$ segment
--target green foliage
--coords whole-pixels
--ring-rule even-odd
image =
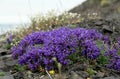
[[[86,59],[83,55],[82,57],[79,52],[75,52],[77,53],[74,53],[70,55],[69,55],[68,59],[70,59],[70,64],[73,64],[78,62],[83,63],[89,61],[87,60]]]
[[[99,40],[97,40],[96,43],[99,48],[103,45],[103,42]]]
[[[108,64],[109,60],[109,58],[101,54],[98,58],[98,63],[99,65],[103,65]]]
[[[75,28],[77,26],[75,24],[71,24],[70,26],[71,28]]]
[[[112,0],[101,0],[101,6],[104,7],[111,4],[112,2]]]
[[[6,49],[11,49],[11,47],[17,45],[18,44],[20,39],[16,38],[15,39],[14,38],[10,44],[5,44],[2,46]]]
[[[94,75],[96,72],[96,71],[92,69],[94,68],[88,68],[87,71],[90,76]]]
[[[12,46],[9,44],[5,44],[2,46],[6,49],[10,49]]]
[[[17,64],[14,66],[15,71],[16,70],[19,71],[23,71],[27,69],[27,66],[21,66]]]
[[[108,64],[109,60],[109,58],[104,55],[105,51],[106,51],[105,44],[101,41],[97,40],[99,41],[96,41],[97,44],[100,49],[102,47],[105,48],[101,50],[100,53],[99,57],[97,59],[97,64],[102,65]],[[103,47],[103,46],[104,46],[105,47]]]
[[[79,54],[78,53],[74,53],[70,55],[69,58],[71,60],[71,64],[75,63],[79,60],[78,57],[79,59]]]
[[[4,72],[0,72],[0,76],[4,76],[6,74]]]

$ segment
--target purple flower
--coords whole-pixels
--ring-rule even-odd
[[[7,44],[11,44],[12,41],[15,37],[15,35],[9,34],[11,35],[7,38],[6,43]]]
[[[21,40],[19,44],[16,46],[12,47],[12,54],[13,58],[18,58],[20,66],[21,65],[26,65],[32,70],[36,69],[40,66],[41,66],[48,69],[53,69],[55,64],[54,65],[54,61],[51,59],[54,57],[56,58],[58,62],[59,62],[64,66],[68,64],[69,64],[70,59],[68,59],[70,55],[75,53],[76,52],[83,56],[92,60],[97,59],[99,56],[101,52],[101,49],[105,49],[105,48],[99,47],[96,43],[97,40],[108,42],[110,40],[106,37],[102,36],[102,34],[93,29],[78,28],[74,28],[64,27],[65,28],[60,28],[49,31],[43,32],[44,31],[34,32],[32,33],[27,36]],[[113,50],[110,49],[105,50],[107,56],[113,55],[113,57],[115,57],[117,54],[117,49],[116,51],[113,47]],[[112,58],[116,65],[114,69],[118,69],[117,68],[119,65],[119,59],[117,59],[117,62],[115,61],[114,60],[116,60],[116,58]],[[106,45],[105,47],[107,46],[109,48],[109,46]]]

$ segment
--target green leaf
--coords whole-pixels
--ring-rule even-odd
[[[103,55],[100,55],[98,58],[98,63],[99,65],[103,65],[108,64],[109,60],[109,58]]]
[[[93,68],[88,68],[87,71],[89,74],[90,75],[94,75],[95,74],[95,70],[91,69]]]

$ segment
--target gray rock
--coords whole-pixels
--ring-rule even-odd
[[[0,76],[0,79],[14,79],[13,75],[10,74],[10,72],[6,72],[2,71],[2,70],[0,71],[4,73],[4,75],[2,76]]]
[[[101,21],[97,21],[96,20],[95,25],[100,26],[104,23]]]
[[[5,65],[3,61],[0,61],[0,67],[1,69],[5,67]]]
[[[112,76],[108,77],[102,78],[99,79],[120,79],[120,78]]]
[[[85,64],[75,64],[71,66],[68,72],[73,71],[77,71],[82,70],[83,71],[87,69],[88,65],[84,63]]]
[[[13,65],[17,64],[17,60],[12,59],[11,55],[4,55],[6,56],[1,56],[0,59],[1,60],[0,63],[0,68],[3,68],[5,66],[15,66]]]
[[[9,60],[5,62],[5,65],[8,66],[15,66],[13,65],[17,64],[17,60]]]
[[[89,74],[85,71],[76,71],[77,74],[84,78],[90,77],[89,76]]]
[[[71,74],[69,78],[67,79],[85,79],[83,78],[73,71],[71,71]]]
[[[105,73],[101,72],[98,72],[96,75],[96,77],[102,78],[103,76],[104,78]]]
[[[13,58],[12,57],[11,53],[10,55],[1,56],[0,59],[1,60],[5,60]]]
[[[3,46],[3,44],[7,43],[6,42],[2,40],[2,42],[0,39],[0,48],[4,47]]]
[[[113,33],[113,31],[109,26],[105,25],[103,25],[102,31],[105,33],[111,33],[109,34]]]
[[[1,78],[0,79],[13,79],[15,78],[11,75],[6,75],[8,76],[4,76]]]
[[[28,78],[24,78],[26,74],[23,72],[17,72],[13,74],[11,75],[13,75],[15,79],[30,79]]]

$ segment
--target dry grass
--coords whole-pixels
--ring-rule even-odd
[[[19,27],[14,30],[12,30],[6,33],[5,36],[6,37],[7,37],[11,34],[13,34],[17,36],[17,38],[20,38],[21,39],[27,35],[35,31],[45,30],[49,30],[64,26],[69,26],[67,25],[72,26],[74,26],[74,24],[79,23],[84,20],[85,20],[85,17],[83,17],[79,14],[75,13],[71,13],[65,12],[63,14],[59,15],[53,11],[49,12],[48,14],[44,15],[39,15],[41,14],[31,17],[30,19],[31,21],[29,25],[25,25],[25,24],[17,26]],[[97,17],[98,17],[97,14],[98,13],[91,13],[93,14],[88,14],[87,19],[93,19]]]
[[[26,25],[21,28],[17,29],[17,31],[13,31],[13,35],[14,34],[21,38],[29,34],[34,31],[46,30],[50,30],[55,28],[60,27],[64,25],[68,25],[77,23],[81,21],[82,20],[84,19],[82,18],[81,18],[80,14],[74,13],[70,13],[66,12],[58,16],[57,14],[53,12],[49,12],[48,14],[43,16],[44,15],[37,15],[33,17],[31,17],[31,22],[29,26],[26,26]]]

